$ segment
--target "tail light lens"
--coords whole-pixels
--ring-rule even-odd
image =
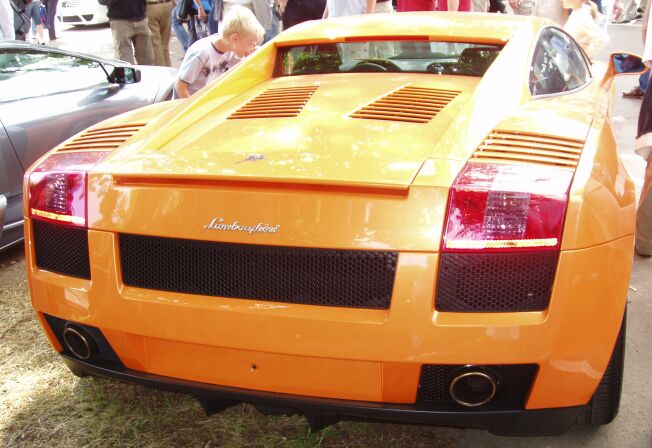
[[[451,187],[442,251],[449,252],[523,250],[558,250],[560,246],[569,188],[573,175],[572,171],[550,167],[482,163],[468,162]]]
[[[107,155],[109,151],[90,151],[86,152],[69,152],[55,153],[47,158],[30,173],[28,182],[29,190],[29,216],[45,220],[85,227],[87,223],[87,171]]]

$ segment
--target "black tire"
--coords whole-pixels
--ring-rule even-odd
[[[624,365],[625,346],[626,334],[626,309],[621,327],[608,365],[603,377],[596,390],[593,396],[580,415],[577,420],[577,424],[596,426],[608,424],[614,420],[618,413],[621,395]]]

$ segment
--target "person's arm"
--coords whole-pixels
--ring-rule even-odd
[[[323,19],[327,19],[329,15],[328,7],[328,3],[327,2],[324,10]]]
[[[366,3],[366,9],[365,14],[369,14],[374,13],[376,4],[376,0],[367,0]]]
[[[206,20],[206,13],[202,5],[201,0],[194,0],[194,2],[197,8],[198,12],[198,16],[199,20],[203,22],[204,21]]]
[[[188,87],[194,83],[202,70],[204,66],[201,55],[193,44],[186,53],[178,72],[175,84],[175,89],[176,97],[181,98],[188,98],[191,94]]]
[[[175,87],[176,97],[181,98],[187,98],[191,96],[189,91],[188,89],[188,85],[183,81],[179,79],[175,82]]]

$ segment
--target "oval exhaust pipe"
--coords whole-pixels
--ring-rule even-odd
[[[72,325],[66,325],[66,326],[63,332],[63,339],[67,349],[76,357],[83,360],[89,360],[94,353],[94,346],[91,339],[83,329]]]
[[[494,398],[497,388],[497,383],[495,377],[490,373],[480,370],[467,370],[454,377],[450,384],[449,391],[451,398],[457,403],[466,407],[478,407],[488,403]]]

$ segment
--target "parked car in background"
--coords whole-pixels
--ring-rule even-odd
[[[253,402],[266,413],[304,413],[314,431],[343,417],[483,428],[499,434],[559,434],[576,422],[592,425],[608,424],[617,415],[623,374],[626,304],[634,248],[635,189],[620,160],[612,126],[614,75],[643,71],[642,59],[626,54],[613,55],[608,64],[590,61],[572,37],[546,19],[493,14],[410,13],[390,15],[377,14],[308,22],[289,29],[188,100],[158,104],[99,123],[60,145],[34,165],[25,177],[27,266],[34,308],[51,343],[75,374],[99,376],[188,392],[198,397],[209,414],[241,402]]]
[[[107,6],[100,5],[97,0],[64,0],[59,3],[56,16],[59,23],[71,25],[94,25],[108,23],[109,21],[107,14]]]
[[[0,250],[23,240],[23,221],[21,180],[25,169],[46,152],[67,138],[99,121],[136,108],[171,98],[175,69],[149,66],[131,66],[125,62],[100,58],[26,43],[0,43],[0,230]]]

